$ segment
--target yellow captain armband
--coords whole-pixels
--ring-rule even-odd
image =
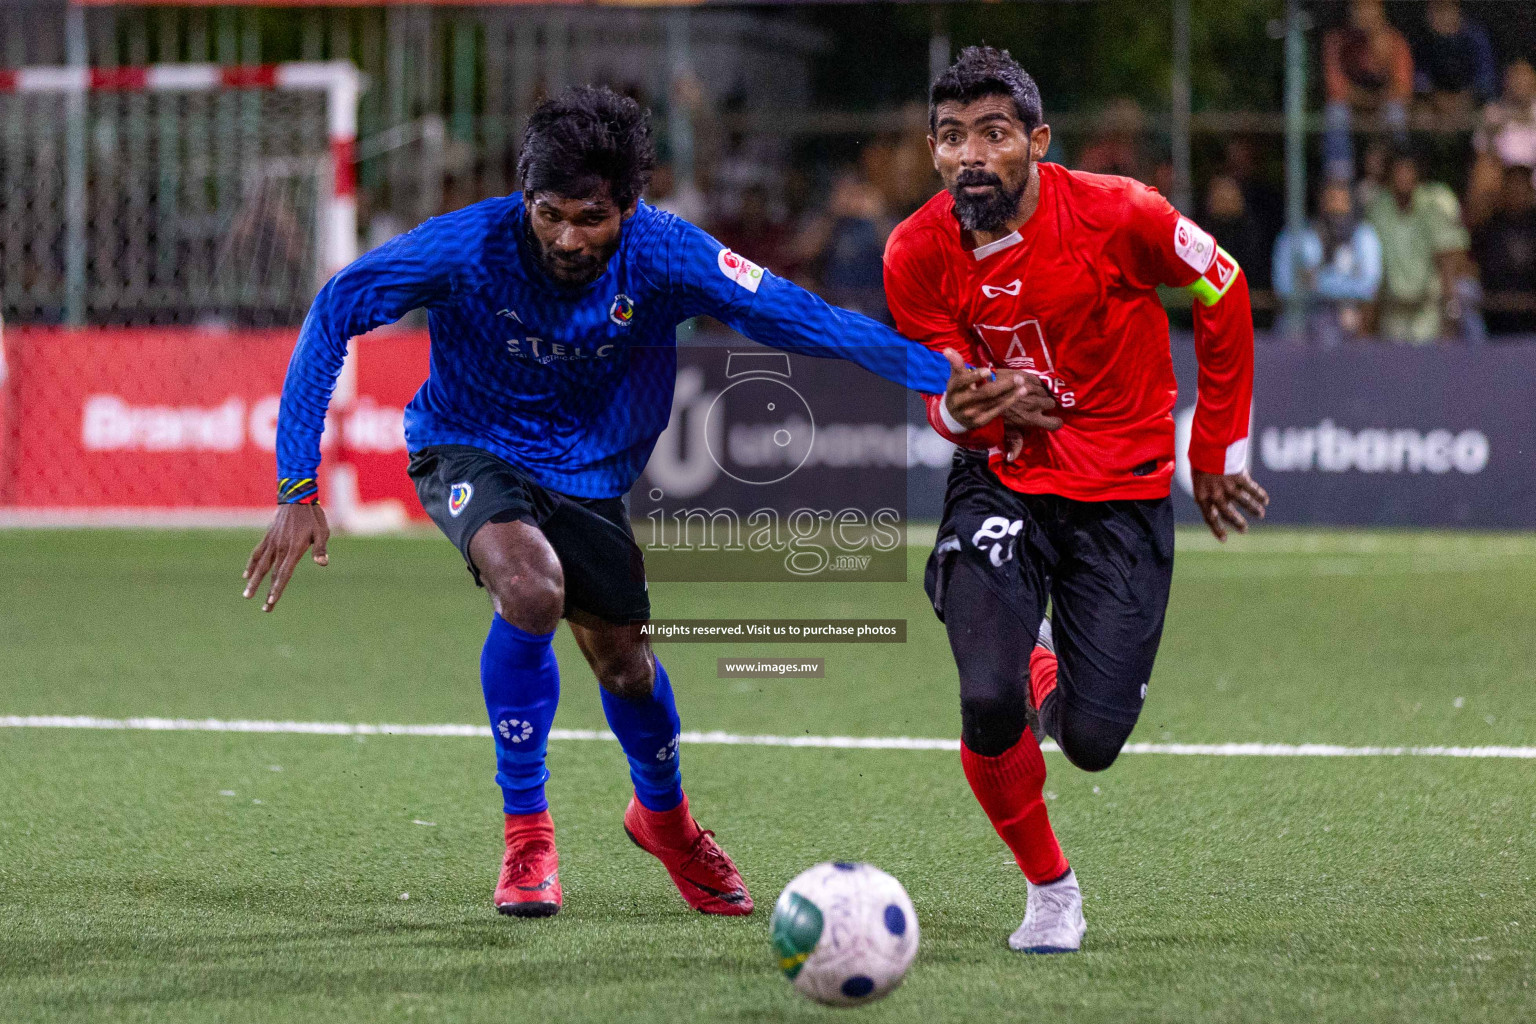
[[[1202,304],[1208,307],[1216,304],[1224,296],[1238,276],[1240,268],[1234,258],[1224,249],[1218,246],[1214,257],[1204,273],[1185,288]]]

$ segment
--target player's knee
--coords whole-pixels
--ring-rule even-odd
[[[1026,714],[1022,701],[972,698],[962,698],[961,706],[962,728],[962,739],[966,747],[974,753],[988,757],[999,756],[1014,746],[1020,739],[1026,727]]]
[[[1111,721],[1095,715],[1069,712],[1061,716],[1056,739],[1062,752],[1075,767],[1090,772],[1098,772],[1109,768],[1117,758],[1134,726]]]
[[[479,569],[497,614],[508,622],[530,633],[541,634],[552,632],[556,629],[563,614],[565,598],[563,576],[558,572],[531,572],[524,566],[494,557],[480,560]]]
[[[520,581],[492,590],[492,600],[498,615],[528,632],[540,635],[552,632],[557,628],[563,613],[564,593],[562,581],[556,579],[544,578],[535,580]]]
[[[649,698],[653,691],[655,675],[651,659],[644,647],[638,647],[618,653],[596,663],[592,666],[601,686],[610,693],[628,700],[643,700]]]

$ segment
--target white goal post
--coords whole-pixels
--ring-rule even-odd
[[[65,327],[150,333],[165,325],[232,331],[232,355],[241,328],[295,327],[316,288],[359,255],[355,170],[357,110],[365,79],[351,62],[333,61],[234,66],[199,63],[116,67],[34,66],[0,70],[0,314],[9,313],[11,331]],[[69,385],[70,367],[132,359],[108,344],[70,364],[59,363],[20,382],[22,367],[11,367],[10,409],[0,387],[0,525],[220,525],[258,521],[271,514],[250,500],[148,504],[129,478],[151,463],[171,474],[185,450],[188,472],[204,472],[210,458],[225,458],[219,472],[237,476],[239,462],[270,451],[270,419],[258,430],[254,396],[245,397],[240,438],[220,429],[217,414],[236,400],[180,398],[177,379],[109,425],[150,438],[116,468],[100,469],[100,435],[82,427]],[[398,501],[362,506],[353,469],[328,454],[325,502],[340,528],[367,531],[395,528],[406,520]],[[188,396],[211,374],[240,375],[237,355],[227,368],[215,357],[181,373]],[[355,349],[339,380],[332,404],[343,415],[356,399]],[[84,458],[59,450],[60,470],[43,480],[36,464],[53,445],[81,447]],[[99,487],[73,488],[65,477],[84,471],[102,475]],[[125,395],[134,388],[133,368],[119,372]],[[36,426],[50,414],[75,426]],[[6,381],[4,347],[0,343],[0,385]],[[190,440],[176,448],[177,430]]]
[[[212,64],[165,64],[109,68],[38,66],[0,70],[0,95],[120,93],[209,93],[238,90],[267,90],[321,93],[325,97],[330,173],[322,182],[320,248],[323,255],[322,280],[357,257],[357,219],[354,163],[358,102],[363,86],[362,74],[349,61],[296,62],[248,66],[224,66]],[[66,200],[66,209],[83,209],[82,203]]]

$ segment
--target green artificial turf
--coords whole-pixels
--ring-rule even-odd
[[[551,790],[567,905],[552,921],[499,919],[488,905],[499,854],[498,798],[486,739],[0,729],[0,1020],[284,1021],[803,1020],[847,1015],[894,1021],[1517,1021],[1536,1015],[1536,761],[1426,758],[1231,758],[1129,754],[1103,775],[1087,775],[1048,755],[1050,813],[1084,886],[1090,933],[1080,956],[1023,958],[1003,945],[1023,911],[1024,883],[969,794],[953,752],[684,746],[685,781],[698,815],[736,857],[763,910],[744,921],[688,913],[656,863],[629,844],[618,824],[629,788],[615,743],[564,741],[551,745]],[[249,533],[0,533],[0,714],[205,717],[377,722],[481,722],[476,659],[489,614],[450,546],[438,540],[338,538],[327,570],[306,564],[272,616],[237,597]],[[1184,532],[1165,640],[1137,741],[1536,745],[1536,638],[1529,626],[1536,540],[1522,537],[1269,531],[1223,549]],[[922,551],[906,584],[652,585],[656,615],[907,618],[905,645],[662,645],[687,729],[761,733],[956,736],[955,669],[919,586]],[[799,869],[831,857],[873,860],[907,884],[924,932],[909,981],[884,1003],[859,1011],[826,1011],[801,1000],[774,970],[765,909]],[[755,654],[826,658],[822,680],[718,680],[716,657]],[[557,727],[601,728],[594,682],[571,644],[560,641],[565,690]]]

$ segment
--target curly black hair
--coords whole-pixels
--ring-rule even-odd
[[[931,86],[929,108],[930,132],[936,132],[937,106],[944,102],[970,103],[985,96],[997,95],[1010,97],[1026,130],[1031,132],[1045,122],[1039,90],[1034,80],[1011,56],[1008,51],[988,46],[971,46],[962,50],[958,58]]]
[[[540,103],[532,113],[524,132],[517,164],[517,176],[525,192],[546,191],[567,198],[590,198],[606,183],[615,205],[627,210],[644,192],[656,163],[648,113],[634,100],[603,87],[577,86],[566,89]]]

